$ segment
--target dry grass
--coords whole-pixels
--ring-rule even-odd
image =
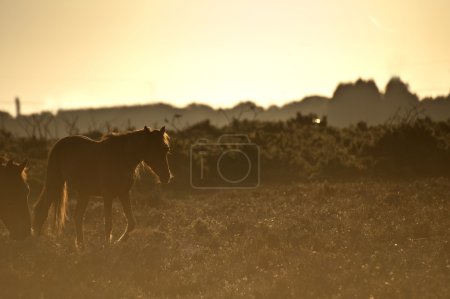
[[[77,252],[74,246],[74,230],[71,221],[61,237],[47,235],[38,240],[16,243],[8,241],[4,228],[0,240],[0,298],[160,298],[171,297],[194,298],[281,298],[285,297],[302,298],[445,298],[450,296],[450,179],[428,179],[428,180],[395,182],[359,181],[340,183],[310,183],[275,187],[265,186],[253,191],[206,192],[181,196],[169,193],[163,195],[160,201],[151,205],[140,203],[133,205],[139,226],[127,243],[104,248],[102,241],[102,207],[99,201],[91,203],[86,216],[86,236],[88,243],[84,252]],[[114,218],[115,237],[119,235],[125,224],[117,203]]]

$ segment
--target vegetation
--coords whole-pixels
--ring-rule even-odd
[[[24,243],[10,243],[3,234],[0,238],[0,297],[5,298],[157,298],[173,297],[194,298],[390,298],[447,298],[450,291],[448,281],[450,274],[450,204],[448,200],[450,181],[446,179],[425,179],[389,182],[385,181],[313,182],[264,187],[251,191],[201,192],[182,196],[164,191],[159,200],[149,203],[139,202],[134,204],[139,228],[127,243],[103,248],[102,203],[97,201],[92,202],[86,216],[86,238],[89,242],[84,252],[77,252],[74,243],[75,234],[72,220],[59,238],[50,235]],[[115,222],[115,236],[121,233],[124,223]],[[118,202],[114,209],[114,219],[122,219]]]
[[[211,125],[209,121],[204,121],[183,129],[171,132],[171,160],[172,170],[177,178],[177,188],[189,188],[190,147],[199,139],[206,139],[210,142],[216,142],[221,135],[239,132],[248,135],[252,143],[258,145],[261,155],[261,175],[264,182],[320,178],[338,179],[351,177],[384,176],[392,177],[445,176],[450,174],[450,121],[445,122],[435,122],[427,118],[421,118],[413,110],[401,115],[397,115],[382,125],[370,126],[361,121],[356,125],[340,129],[328,126],[326,117],[320,118],[314,114],[304,115],[297,113],[296,117],[283,122],[266,122],[255,120],[232,120],[229,125],[219,128]],[[0,155],[6,155],[16,159],[31,159],[31,169],[38,168],[40,172],[54,139],[19,137],[0,129]],[[101,138],[102,132],[98,130],[83,133],[95,139]],[[36,173],[36,177],[43,177],[45,173]],[[110,131],[119,129],[109,127]]]
[[[383,125],[371,126],[364,123],[341,129],[328,126],[326,120],[313,115],[301,115],[284,122],[267,122],[255,120],[233,120],[226,127],[218,128],[205,121],[172,133],[170,163],[176,179],[171,186],[158,186],[151,174],[143,175],[132,191],[138,228],[127,243],[105,247],[103,243],[103,210],[100,200],[92,200],[87,212],[85,230],[87,245],[84,251],[77,251],[74,245],[74,226],[71,219],[60,236],[56,236],[50,227],[43,237],[22,243],[8,241],[5,229],[0,226],[0,298],[140,298],[156,297],[257,298],[337,298],[448,297],[450,272],[450,203],[447,198],[450,193],[450,122],[434,122],[411,113],[397,116]],[[215,140],[224,133],[246,133],[259,148],[261,155],[261,186],[255,190],[217,191],[193,190],[189,184],[189,147],[199,138]],[[18,160],[29,158],[30,205],[35,202],[45,177],[46,157],[54,140],[18,137],[0,130],[0,154]],[[114,206],[114,235],[118,237],[125,224],[118,201]],[[99,132],[86,132],[95,139],[100,137]]]

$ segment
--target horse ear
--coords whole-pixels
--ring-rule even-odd
[[[27,165],[28,161],[29,160],[26,160],[24,161],[20,164],[19,164],[18,168],[19,166],[19,173],[22,173]]]
[[[164,126],[159,130],[163,133],[165,133],[165,126]]]
[[[150,132],[150,129],[146,126],[144,126],[144,131]]]

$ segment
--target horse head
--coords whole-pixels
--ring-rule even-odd
[[[26,161],[20,164],[16,164],[10,160],[4,165],[0,165],[0,218],[4,223],[10,233],[10,238],[19,240],[24,239],[30,235],[30,230],[31,226],[30,215],[28,207],[28,200],[29,188],[25,180],[25,175],[24,170],[28,161]]]
[[[169,166],[167,156],[169,152],[169,137],[165,131],[165,127],[163,127],[159,130],[151,130],[145,126],[143,131],[145,135],[144,157],[144,161],[156,174],[159,178],[162,183],[169,183],[172,177]]]

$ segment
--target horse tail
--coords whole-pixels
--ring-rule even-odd
[[[67,190],[65,180],[62,173],[59,161],[58,161],[56,156],[51,151],[48,162],[46,179],[39,200],[34,209],[35,218],[34,219],[33,229],[39,232],[43,224],[48,216],[48,212],[52,203],[54,210],[54,217],[53,221],[55,228],[59,231],[63,228],[67,217]]]

